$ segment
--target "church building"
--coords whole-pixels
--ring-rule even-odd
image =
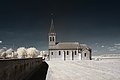
[[[48,43],[49,41],[48,48],[48,59],[51,60],[91,60],[91,50],[92,52],[91,48],[90,48],[85,44],[81,44],[78,42],[57,42],[55,28],[54,29],[53,18],[51,21],[50,31],[49,29],[48,38]]]

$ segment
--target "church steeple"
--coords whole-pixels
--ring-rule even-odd
[[[55,33],[54,23],[53,22],[53,17],[51,20],[51,24],[49,33]]]
[[[49,48],[51,46],[55,46],[56,44],[56,38],[55,27],[54,29],[53,17],[51,20],[50,30],[49,31],[49,35],[48,33],[49,37],[48,36],[49,39]]]

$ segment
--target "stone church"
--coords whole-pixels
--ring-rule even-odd
[[[48,43],[49,41],[48,48],[49,48],[48,51],[48,59],[51,60],[91,60],[91,48],[90,48],[85,44],[81,44],[78,42],[57,42],[56,37],[56,33],[54,27],[53,20],[52,18],[51,23],[50,29],[48,35],[48,41],[49,39]]]

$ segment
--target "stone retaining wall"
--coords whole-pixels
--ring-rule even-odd
[[[22,80],[26,78],[28,75],[29,77],[29,74],[33,71],[34,71],[35,68],[39,66],[42,62],[42,58],[28,58],[26,59],[10,59],[0,60],[0,80]]]

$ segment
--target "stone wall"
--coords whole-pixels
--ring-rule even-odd
[[[39,67],[39,66],[42,62],[42,58],[29,58],[25,59],[12,59],[0,60],[0,80],[23,80],[28,76],[29,76],[30,73],[34,71],[35,68]]]

